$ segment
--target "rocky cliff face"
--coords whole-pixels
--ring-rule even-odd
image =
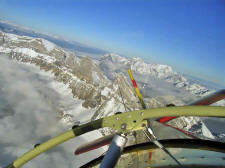
[[[37,38],[33,38],[25,36],[19,36],[11,34],[0,32],[0,39],[1,43],[0,50],[1,53],[6,53],[11,59],[15,59],[21,62],[29,63],[34,64],[38,66],[46,71],[52,72],[55,76],[55,80],[62,82],[69,86],[73,95],[77,98],[83,100],[82,106],[85,108],[90,108],[97,111],[97,113],[91,118],[93,119],[97,117],[99,113],[98,111],[103,111],[105,112],[99,116],[102,116],[112,114],[118,111],[124,111],[124,107],[121,103],[120,93],[118,89],[121,88],[121,92],[125,97],[126,106],[131,110],[138,109],[139,105],[136,97],[132,88],[122,76],[118,76],[118,78],[113,81],[108,80],[107,78],[101,71],[98,64],[97,64],[92,60],[86,57],[80,59],[76,57],[73,53],[68,52],[48,41],[43,39]],[[128,94],[132,94],[132,97],[128,96]]]
[[[109,82],[107,78],[103,75],[98,65],[95,63],[90,59],[86,57],[84,57],[79,60],[75,61],[74,66],[73,64],[72,70],[73,74],[82,80],[86,80],[89,83],[99,86],[104,86],[108,84],[109,84]]]

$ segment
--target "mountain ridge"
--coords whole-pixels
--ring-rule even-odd
[[[23,27],[1,20],[0,21],[0,30],[7,33],[11,33],[22,36],[28,36],[36,38],[42,38],[52,42],[63,48],[65,48],[74,52],[82,52],[99,55],[102,54],[106,53],[108,51],[94,47],[89,46],[85,44],[83,44],[79,42],[73,41],[69,41],[57,36],[51,35],[44,33],[35,31],[31,29]]]

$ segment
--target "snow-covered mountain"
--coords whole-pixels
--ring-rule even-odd
[[[141,89],[146,101],[149,108],[162,107],[168,104],[172,103],[176,105],[183,105],[188,104],[194,100],[204,96],[213,92],[215,90],[210,90],[203,86],[197,83],[189,82],[187,78],[180,74],[176,72],[169,65],[153,64],[147,63],[140,58],[128,58],[122,57],[116,54],[111,53],[103,56],[101,60],[99,61],[99,65],[104,74],[110,79],[113,80],[115,75],[119,72],[122,72],[128,79],[127,69],[131,69],[135,77],[138,84]],[[192,132],[198,135],[209,137],[213,139],[215,138],[220,139],[222,135],[218,136],[213,136],[216,134],[210,132],[207,127],[201,119],[197,117],[181,117],[178,119],[174,120],[168,123],[184,130]],[[225,106],[225,101],[223,100],[214,104],[214,105]]]
[[[0,32],[0,52],[8,55],[10,59],[15,59],[21,62],[29,63],[34,64],[38,66],[45,71],[49,71],[55,75],[55,80],[62,82],[67,85],[71,90],[73,96],[83,101],[82,106],[86,108],[91,108],[99,113],[102,108],[105,113],[100,116],[107,114],[112,114],[118,111],[124,111],[124,108],[121,102],[121,98],[119,94],[119,87],[122,93],[126,97],[125,102],[129,109],[133,110],[139,107],[138,101],[132,88],[124,77],[118,74],[113,81],[110,81],[101,71],[97,63],[90,59],[86,57],[79,59],[72,53],[66,51],[52,43],[46,40],[39,38],[35,38],[24,36],[20,36],[12,34]],[[119,78],[123,82],[117,82]],[[127,93],[133,96],[126,96]],[[98,118],[96,114],[94,115]]]
[[[174,71],[170,66],[166,65],[145,63],[145,61],[139,58],[126,58],[112,53],[104,55],[100,60],[96,61],[86,57],[80,58],[76,57],[73,53],[69,52],[46,40],[41,38],[35,38],[26,36],[22,36],[6,33],[0,31],[0,53],[7,54],[9,58],[17,60],[24,63],[36,65],[46,72],[50,72],[55,75],[55,80],[63,83],[70,89],[73,96],[76,100],[79,100],[79,108],[67,110],[63,107],[59,107],[62,119],[68,123],[72,124],[78,120],[76,120],[77,110],[82,108],[86,110],[87,117],[80,122],[85,122],[89,120],[94,120],[107,115],[111,115],[119,111],[124,112],[125,110],[120,94],[120,90],[127,108],[130,110],[140,109],[140,105],[131,84],[128,76],[127,69],[131,68],[138,84],[141,89],[147,103],[148,107],[159,107],[171,103],[178,105],[183,105],[197,98],[210,93],[210,90],[196,83],[192,84],[183,76]],[[178,127],[185,129],[210,138],[215,138],[205,125],[203,121],[197,117],[191,117],[187,118],[182,117],[170,123]]]
[[[65,48],[72,51],[76,53],[76,55],[83,55],[84,52],[87,55],[95,57],[98,57],[103,54],[107,53],[107,51],[97,48],[84,44],[74,41],[70,41],[56,35],[47,34],[43,32],[38,32],[31,29],[14,24],[7,21],[4,21],[0,19],[0,30],[7,33],[16,34],[22,36],[27,36],[37,38],[42,38],[47,40],[63,48]]]
[[[208,89],[196,83],[192,84],[190,84],[188,80],[183,76],[174,71],[171,67],[167,65],[157,64],[151,64],[147,63],[143,60],[140,58],[125,58],[120,56],[116,54],[110,53],[111,54],[107,54],[101,59],[100,63],[100,67],[102,67],[102,71],[107,70],[107,73],[111,72],[116,72],[121,70],[121,68],[127,70],[127,68],[130,68],[133,72],[147,76],[153,77],[155,78],[162,79],[170,83],[171,83],[178,88],[181,88],[193,94],[198,96],[202,96],[209,93]],[[113,76],[111,73],[112,76],[109,76],[109,78]]]

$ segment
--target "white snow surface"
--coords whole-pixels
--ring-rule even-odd
[[[52,88],[54,88],[56,92],[57,92],[61,95],[60,98],[59,105],[65,114],[69,114],[73,116],[72,119],[73,122],[77,122],[78,121],[82,123],[84,123],[90,120],[95,111],[95,109],[88,109],[83,107],[82,104],[84,101],[73,97],[73,95],[71,91],[72,90],[67,87],[69,86],[62,83],[56,82],[55,81],[51,83]],[[64,124],[74,124],[72,123],[64,122],[66,123]]]
[[[111,89],[107,87],[106,87],[101,91],[101,95],[108,97],[111,92],[112,94],[112,89]]]
[[[213,139],[215,139],[215,138],[206,126],[202,121],[202,128],[201,126],[203,136]]]
[[[94,83],[96,83],[100,82],[100,78],[96,72],[94,71],[92,71],[92,78]]]
[[[31,49],[27,48],[19,48],[19,47],[12,50],[15,52],[16,52],[27,55],[33,58],[38,56],[38,53]]]
[[[18,40],[18,36],[14,34],[7,33],[6,36],[7,37],[11,40],[13,41],[17,41]]]
[[[24,56],[30,57],[33,58],[38,57],[45,61],[45,62],[50,63],[54,62],[57,60],[53,57],[48,55],[38,53],[33,50],[29,48],[23,48],[17,47],[13,49],[0,46],[0,52],[4,53],[8,53],[12,52],[22,54]]]
[[[21,54],[26,55],[30,57],[34,57],[33,58],[38,56],[38,53],[33,50],[29,48],[23,48],[17,47],[13,49],[8,48],[0,46],[0,52],[6,53],[10,53],[11,51],[16,52]]]
[[[3,33],[5,34],[5,38],[9,40],[14,42],[18,42],[30,40],[34,39],[34,38],[27,36],[20,36],[15,34],[7,33]]]
[[[10,53],[11,51],[11,49],[9,48],[4,47],[0,46],[0,52],[5,53]]]
[[[49,41],[44,39],[42,39],[42,42],[44,46],[48,52],[52,51],[56,46],[56,45]]]

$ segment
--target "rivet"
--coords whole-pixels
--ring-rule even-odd
[[[142,112],[141,111],[140,116],[143,116],[145,114]]]
[[[126,129],[126,123],[122,123],[121,125],[121,129],[124,130]]]

